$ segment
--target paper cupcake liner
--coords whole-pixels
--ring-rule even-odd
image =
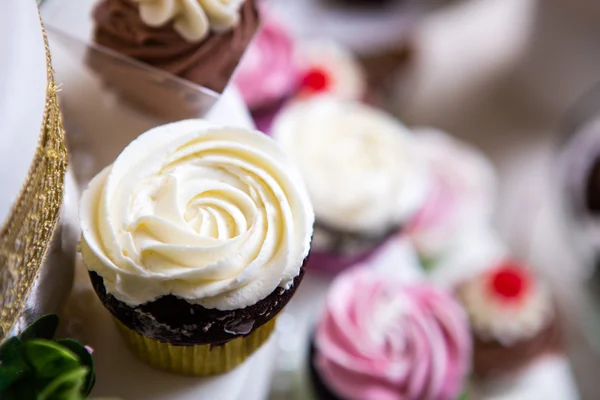
[[[231,370],[240,365],[269,339],[275,327],[276,317],[246,336],[237,338],[223,344],[206,344],[190,346],[178,346],[148,338],[126,327],[119,321],[115,319],[118,327],[127,345],[140,360],[156,368],[179,374],[187,375],[204,376],[222,374]]]

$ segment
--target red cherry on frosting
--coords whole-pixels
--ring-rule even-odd
[[[532,278],[530,273],[527,269],[515,262],[505,262],[491,272],[490,279],[490,289],[496,297],[500,297],[506,300],[518,300],[522,298],[527,294],[532,282]]]
[[[330,77],[327,71],[321,68],[317,67],[313,67],[308,70],[304,75],[302,79],[301,84],[302,88],[309,91],[314,93],[323,92],[329,88],[331,81]]]

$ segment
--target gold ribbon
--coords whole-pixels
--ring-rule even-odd
[[[64,138],[64,134],[57,96],[58,88],[54,80],[54,73],[46,33],[40,18],[40,22],[45,45],[47,77],[46,101],[42,127],[36,151],[26,179],[8,217],[0,229],[0,340],[4,338],[19,318],[44,259],[57,223],[64,193],[64,177],[67,166],[67,153]]]

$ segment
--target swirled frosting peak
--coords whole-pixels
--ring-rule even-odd
[[[471,347],[467,318],[459,304],[448,294],[425,284],[408,285],[393,277],[377,275],[367,270],[358,269],[344,273],[333,284],[327,298],[325,314],[317,328],[315,343],[316,350],[314,364],[325,384],[341,398],[349,400],[453,400],[459,394],[470,365]]]
[[[306,191],[298,172],[279,147],[268,137],[257,131],[215,127],[202,120],[188,120],[155,128],[142,135],[128,146],[113,163],[94,178],[83,195],[80,213],[82,236],[81,250],[88,268],[102,276],[107,291],[121,301],[134,306],[171,294],[205,307],[226,310],[237,309],[252,305],[266,297],[279,287],[288,289],[299,272],[304,259],[308,254],[314,216]]]
[[[180,35],[190,42],[200,41],[207,37],[211,30],[218,32],[226,31],[234,27],[239,21],[239,11],[245,0],[133,0],[139,4],[140,17],[148,26],[159,27],[171,22]]]

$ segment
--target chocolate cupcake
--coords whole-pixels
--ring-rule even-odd
[[[335,272],[368,258],[383,244],[395,235],[422,205],[427,192],[428,180],[425,166],[411,132],[391,116],[360,103],[344,101],[331,96],[316,96],[304,101],[294,102],[279,115],[273,125],[273,136],[293,158],[299,166],[315,209],[316,218],[314,238],[309,267]]]
[[[294,293],[303,276],[303,264],[309,250],[314,216],[307,194],[299,174],[280,148],[269,138],[257,131],[215,127],[202,120],[188,120],[152,129],[131,143],[112,164],[94,178],[83,195],[80,214],[82,232],[81,251],[96,291],[105,306],[115,317],[127,343],[140,359],[156,367],[183,374],[207,375],[225,372],[241,363],[267,340],[274,327],[275,318]]]
[[[310,353],[309,366],[315,394],[318,400],[353,400],[418,399],[455,400],[463,390],[470,367],[471,349],[467,318],[462,308],[452,296],[440,290],[423,283],[407,284],[394,277],[374,274],[365,269],[356,269],[342,274],[334,281],[327,298],[325,312],[318,325]]]
[[[173,119],[198,117],[211,93],[221,93],[228,83],[259,25],[259,19],[254,0],[184,0],[102,0],[94,10],[93,17],[95,22],[94,39],[97,44],[120,57],[108,57],[105,53],[92,51],[88,60],[93,69],[99,72],[104,83],[110,86],[124,98],[148,111]],[[136,62],[124,62],[123,57]]]
[[[470,317],[474,346],[474,375],[483,379],[517,371],[541,355],[561,351],[561,336],[557,312],[548,288],[533,273],[518,262],[507,260],[491,270],[484,272],[459,286],[458,294]]]

